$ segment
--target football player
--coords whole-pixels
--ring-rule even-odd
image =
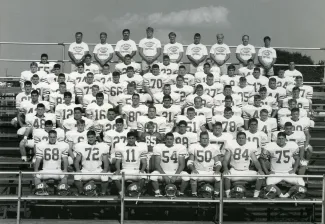
[[[167,122],[166,125],[166,132],[171,132],[174,126],[175,121],[177,116],[180,114],[181,114],[181,107],[178,105],[172,104],[172,99],[169,95],[165,95],[163,98],[163,104],[156,104],[157,115],[163,117],[165,117]],[[212,113],[211,116],[212,118]]]
[[[186,121],[184,120],[180,120],[177,124],[177,131],[173,133],[174,137],[174,143],[177,144],[181,144],[185,146],[187,150],[188,150],[191,144],[197,143],[198,137],[198,135],[197,134],[190,131],[187,131],[188,125]]]
[[[59,85],[59,87],[58,91],[50,94],[50,104],[51,112],[54,113],[55,111],[55,109],[58,105],[63,103],[64,101],[64,93],[67,92],[67,87],[65,82],[61,82]],[[75,101],[75,94],[73,94],[73,92],[68,91],[72,94],[71,102],[74,103]]]
[[[196,72],[194,78],[195,76],[195,81],[196,85],[198,83],[206,83],[207,79],[207,75],[212,73],[214,82],[220,82],[220,71],[219,73],[211,72],[211,67],[209,63],[205,63],[203,68],[203,72]]]
[[[238,86],[240,77],[235,75],[235,73],[236,69],[234,65],[229,65],[227,69],[227,74],[222,75],[220,78],[220,83],[224,85],[224,86],[228,85],[233,86]]]
[[[64,95],[64,102],[63,104],[59,104],[55,109],[56,120],[58,127],[63,128],[62,124],[63,120],[65,120],[71,117],[73,117],[74,109],[75,108],[80,106],[82,105],[77,105],[73,103],[71,103],[72,98],[72,94],[69,92],[65,92]]]
[[[287,96],[292,96],[292,91],[294,87],[298,87],[300,90],[300,97],[302,98],[306,98],[310,100],[312,99],[313,95],[313,88],[312,86],[304,85],[303,82],[303,77],[301,76],[296,76],[295,81],[295,85],[291,85],[287,86],[286,91],[287,89]]]
[[[203,85],[204,92],[208,95],[213,98],[218,94],[220,94],[223,90],[223,86],[222,84],[218,82],[214,82],[214,77],[212,73],[208,73],[206,76],[206,82],[201,83],[202,87]]]
[[[120,99],[120,95],[123,94],[123,93],[127,87],[128,84],[125,82],[121,82],[120,79],[120,73],[115,71],[114,71],[112,75],[112,82],[107,82],[104,86],[104,91],[109,97],[109,101],[115,106],[117,106]]]
[[[260,95],[261,99],[261,105],[264,105],[271,109],[271,117],[275,117],[277,113],[278,107],[277,99],[271,96],[268,96],[267,89],[266,87],[261,87],[259,91],[258,95]],[[255,98],[251,97],[248,103],[250,104],[254,104],[254,99]]]
[[[258,120],[258,130],[264,132],[268,137],[268,142],[272,141],[271,140],[271,136],[273,132],[277,131],[277,122],[275,118],[272,118],[268,117],[268,112],[266,109],[262,109],[260,112],[260,118],[256,119]]]
[[[168,83],[169,79],[167,75],[159,72],[159,67],[157,64],[153,64],[151,69],[152,73],[147,73],[143,75],[145,90],[151,95],[157,93],[161,91],[164,85],[164,84]]]
[[[39,76],[36,74],[32,76],[31,80],[32,84],[32,88],[33,90],[37,90],[39,94],[40,98],[41,99],[45,101],[49,101],[49,93],[50,95],[49,86],[48,84],[44,82],[40,82]]]
[[[184,81],[185,85],[190,85],[188,86],[194,87],[195,83],[195,79],[194,75],[190,74],[188,74],[185,66],[184,65],[180,65],[178,69],[178,74],[174,74],[169,77],[170,82],[175,85],[177,84],[177,78],[179,75],[182,76]]]
[[[145,132],[147,131],[147,124],[150,120],[151,121],[154,123],[155,127],[154,131],[161,133],[161,134],[165,134],[167,121],[165,117],[161,117],[157,116],[156,106],[149,106],[148,109],[148,115],[146,116],[139,116],[137,122],[137,128],[139,136],[140,136]]]
[[[98,65],[94,63],[93,64],[91,60],[92,58],[91,54],[87,54],[86,56],[85,54],[84,67],[85,72],[90,72],[94,74],[99,74],[99,70],[100,70]]]
[[[229,95],[230,96],[232,96],[233,101],[233,105],[238,107],[240,108],[242,107],[242,103],[241,98],[240,96],[236,94],[232,94],[232,87],[229,85],[225,85],[223,89],[223,93],[217,94],[214,98],[214,104],[215,106],[219,106],[224,105],[225,101],[225,97]]]
[[[269,83],[267,89],[268,96],[271,97],[275,98],[278,104],[279,109],[282,105],[284,98],[286,98],[286,90],[282,87],[278,87],[276,83],[276,79],[273,77],[269,79]]]
[[[289,69],[284,72],[284,77],[290,77],[295,78],[300,77],[302,78],[303,76],[301,72],[295,69],[295,64],[292,60],[290,63],[289,61]]]
[[[132,66],[134,70],[135,73],[140,73],[141,69],[141,68],[140,64],[133,62],[132,61],[132,56],[128,54],[126,54],[122,60],[123,62],[116,64],[115,69],[115,71],[119,72],[121,74],[126,74],[127,72],[127,68],[130,66]]]
[[[19,80],[20,84],[21,90],[24,91],[24,85],[25,81],[31,81],[32,76],[35,74],[37,74],[41,80],[45,75],[46,77],[47,73],[43,71],[38,71],[38,64],[36,62],[32,62],[30,65],[30,70],[26,71],[24,71],[21,73],[20,82]]]
[[[157,92],[159,93],[154,94],[154,100],[155,104],[162,104],[163,102],[163,98],[166,96],[170,96],[172,100],[172,104],[177,105],[181,104],[180,103],[180,94],[171,91],[171,85],[169,84],[165,84],[162,92]]]
[[[209,136],[210,144],[215,144],[219,145],[222,159],[225,154],[225,147],[228,143],[234,139],[233,135],[229,133],[225,132],[223,132],[223,126],[221,122],[217,122],[213,124],[213,133],[209,132]]]
[[[172,63],[171,64],[170,59],[168,55],[164,55],[163,58],[163,63],[158,63],[161,75],[162,74],[164,74],[170,76],[173,74],[177,74],[178,72],[178,64],[174,63]]]
[[[103,72],[99,74],[95,74],[94,78],[95,82],[99,82],[103,84],[104,86],[107,83],[112,81],[112,73],[110,72],[110,68],[109,64],[104,64],[102,67],[102,71],[100,72]]]
[[[204,93],[203,88],[203,87],[201,84],[197,85],[194,94],[188,95],[186,98],[186,105],[184,105],[188,107],[190,106],[194,106],[194,99],[197,97],[201,97],[202,101],[202,105],[205,107],[211,108],[213,106],[214,102],[213,98],[210,96]]]
[[[42,78],[41,82],[46,82],[44,83],[51,84],[57,82],[59,74],[61,74],[61,65],[59,64],[54,64],[53,69],[53,73],[49,73],[49,74],[43,77]]]
[[[132,96],[136,93],[138,93],[134,90],[136,90],[136,85],[134,82],[130,82],[132,83],[127,84],[126,93],[119,94],[118,98],[119,109],[121,109],[121,107],[127,105],[131,105],[132,103]],[[153,99],[148,93],[142,94],[139,93],[140,99],[140,104],[145,104],[145,105],[150,102],[152,102],[152,98]]]
[[[198,137],[200,133],[207,130],[205,126],[206,122],[206,118],[204,116],[200,115],[196,115],[196,112],[194,108],[193,107],[189,107],[187,110],[187,111],[186,115],[178,115],[176,119],[176,124],[183,120],[187,122],[187,131],[190,132],[197,133],[197,135]]]
[[[64,73],[60,73],[58,76],[57,82],[54,82],[50,84],[49,85],[50,92],[51,94],[56,92],[60,91],[60,87],[61,83],[65,83],[66,87],[66,90],[74,94],[75,92],[75,87],[74,83],[70,82],[66,82],[66,75]]]
[[[184,85],[184,76],[178,75],[176,79],[176,85],[172,85],[171,88],[171,92],[174,93],[179,94],[179,98],[180,104],[182,108],[185,106],[186,106],[186,98],[191,94],[193,94],[194,90],[192,86],[186,85]]]
[[[72,71],[68,77],[68,82],[72,82],[75,85],[79,84],[78,83],[86,81],[86,72],[84,70],[84,64],[82,63],[80,63],[76,65],[77,67],[77,71]]]
[[[98,92],[99,94],[99,87],[98,85],[94,85],[90,88],[92,89],[92,93],[90,94],[86,94],[88,95],[83,96],[83,108],[85,109],[92,103],[97,103],[96,96]],[[111,101],[110,102],[107,94],[103,94],[104,96],[104,98],[103,103],[105,104],[107,103],[112,104]]]
[[[293,99],[297,100],[298,108],[302,108],[310,112],[311,112],[312,109],[311,105],[311,101],[309,99],[302,97],[300,97],[300,93],[301,91],[299,87],[295,86],[294,88],[293,86],[291,93],[292,91],[292,97],[288,97],[283,100],[283,107],[288,107],[288,100]]]
[[[107,118],[107,113],[109,109],[113,108],[113,105],[109,103],[104,103],[104,94],[100,92],[96,94],[96,102],[89,104],[86,109],[86,113],[88,118],[93,120],[93,121],[105,119]]]
[[[284,75],[284,71],[283,69],[279,69],[278,74],[278,76],[274,76],[275,80],[276,78],[277,86],[279,87],[283,87],[281,88],[287,89],[285,88],[289,85],[291,85],[295,83],[295,80],[291,77],[285,77]]]
[[[253,74],[250,75],[246,77],[246,78],[248,85],[250,85],[254,87],[254,91],[257,92],[258,92],[261,87],[266,87],[268,85],[269,79],[265,76],[261,76],[261,69],[257,67],[253,69],[255,70],[254,71]]]
[[[79,102],[79,104],[83,104],[83,97],[88,94],[91,95],[92,93],[92,87],[93,85],[97,85],[99,87],[99,91],[101,92],[105,89],[103,89],[103,85],[99,82],[94,82],[94,74],[90,72],[88,72],[86,76],[86,80],[85,82],[81,82],[76,85],[75,88],[76,95]]]
[[[230,107],[232,110],[234,114],[234,116],[242,116],[242,109],[236,106],[233,106],[233,100],[232,96],[228,95],[226,97],[225,95],[224,105],[216,106],[212,108],[213,115],[224,115],[224,110],[226,107]]]
[[[291,115],[291,111],[293,108],[297,108],[300,109],[299,110],[299,118],[308,117],[309,117],[309,113],[304,109],[303,108],[298,108],[298,107],[298,104],[296,99],[289,99],[288,102],[288,107],[286,108],[281,108],[278,112],[278,119],[280,123],[281,118],[284,117],[290,117]]]
[[[49,62],[48,59],[48,55],[44,53],[42,54],[41,55],[41,60],[40,62],[36,62],[38,66],[38,71],[44,71],[46,74],[50,74],[48,73],[52,72],[53,68],[55,64],[54,62]]]
[[[255,68],[254,64],[254,60],[250,59],[248,59],[246,63],[246,67],[240,67],[238,70],[239,76],[246,77],[252,74],[253,74],[254,66]],[[236,54],[237,56],[237,53]]]
[[[69,118],[65,120],[63,120],[62,125],[65,131],[74,130],[78,129],[77,128],[77,122],[80,120],[84,120],[85,122],[85,129],[87,130],[92,129],[94,124],[93,120],[87,118],[82,116],[82,109],[81,107],[78,107],[74,108],[74,116]]]
[[[102,142],[102,135],[103,133],[108,131],[113,130],[116,128],[116,119],[120,118],[120,116],[117,117],[114,108],[113,110],[112,108],[107,111],[107,118],[105,119],[98,120],[94,122],[94,128],[97,136],[97,140],[100,142]],[[125,126],[126,128],[126,123]]]
[[[237,93],[240,97],[240,99],[242,103],[242,107],[243,106],[247,105],[250,98],[255,92],[254,87],[249,85],[247,85],[247,81],[245,77],[240,77],[239,80],[239,85],[232,88],[232,92],[236,95]]]
[[[120,80],[121,83],[125,83],[129,84],[129,83],[133,82],[137,85],[136,86],[137,91],[140,91],[143,87],[143,78],[140,74],[136,73],[135,72],[133,67],[132,66],[128,66],[126,72],[127,70],[126,74],[121,75]],[[124,90],[125,92],[125,89]]]

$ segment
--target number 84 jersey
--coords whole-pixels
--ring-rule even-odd
[[[94,171],[101,168],[102,164],[102,158],[104,155],[108,155],[109,151],[109,147],[104,143],[98,143],[94,145],[91,145],[86,142],[80,142],[75,145],[75,152],[83,158],[81,160],[83,168],[84,169],[88,171]]]
[[[190,155],[194,155],[194,166],[196,170],[201,171],[213,171],[214,161],[215,163],[214,158],[219,155],[221,155],[220,148],[218,145],[214,144],[210,144],[205,147],[198,143],[194,144],[192,144],[189,148],[189,153]]]
[[[226,151],[227,149],[231,153],[230,166],[236,170],[244,171],[249,169],[250,161],[250,156],[252,153],[256,153],[257,149],[257,147],[256,143],[251,142],[247,142],[247,143],[243,145],[239,145],[236,140],[232,140],[227,146],[226,144]]]

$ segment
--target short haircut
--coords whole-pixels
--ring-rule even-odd
[[[236,136],[236,138],[237,138],[242,135],[245,136],[246,139],[246,133],[244,132],[238,132]]]
[[[263,88],[262,86],[259,90],[259,92],[267,92],[267,88],[263,86]]]
[[[64,73],[61,73],[57,76],[60,77],[64,77],[65,79],[65,74]]]
[[[101,97],[104,98],[104,94],[102,92],[98,92],[96,95],[96,99],[97,98]]]
[[[204,67],[207,66],[211,67],[211,65],[210,64],[206,62],[205,64],[204,62]]]
[[[273,77],[272,76],[269,80],[269,82],[276,82],[276,79]]]
[[[192,107],[190,107],[187,109],[187,113],[190,112],[195,112],[195,109]]]
[[[182,75],[178,75],[176,78],[176,81],[178,79],[182,79],[184,82],[184,77]]]
[[[214,126],[218,126],[222,127],[222,123],[218,121],[219,122],[215,122]]]
[[[151,27],[147,27],[146,31],[153,31],[155,30]]]
[[[102,32],[101,31],[100,36],[103,35],[105,35],[107,38],[107,33],[106,32]]]
[[[163,61],[165,59],[169,59],[171,58],[167,55],[164,55],[163,57]]]
[[[115,70],[112,74],[113,78],[115,76],[120,76],[120,72],[116,71]]]
[[[299,108],[292,108],[291,110],[291,114],[295,112],[299,112],[298,113],[300,112]]]
[[[33,90],[32,92],[31,90],[31,95],[39,95],[39,92],[37,90]]]
[[[225,85],[224,87],[224,91],[226,89],[232,89],[232,86],[230,85]]]
[[[41,58],[45,57],[48,58],[48,55],[46,53],[42,53],[41,56]]]
[[[154,64],[153,66],[152,64],[152,69],[155,69],[153,68],[158,69],[159,69],[159,65],[158,64]]]
[[[50,120],[46,120],[45,122],[45,126],[53,126],[53,122]]]
[[[296,76],[295,79],[303,79],[303,77],[301,76]]]
[[[90,57],[88,58],[92,58],[92,55],[88,53],[88,54],[85,55],[85,58]]]
[[[225,102],[227,100],[231,100],[232,101],[233,100],[232,96],[228,95],[226,96],[225,97]]]
[[[108,112],[114,112],[115,114],[115,112],[114,108],[111,108],[106,111]]]
[[[260,95],[254,95],[254,101],[262,98],[261,97]]]
[[[72,97],[72,93],[70,92],[64,92],[64,98],[67,97]]]
[[[177,125],[179,126],[183,125],[187,126],[188,125],[186,121],[184,120],[180,120],[182,121],[179,121]]]
[[[167,35],[170,37],[171,36],[175,36],[176,38],[176,33],[175,32],[171,32]]]
[[[123,29],[122,34],[125,32],[131,33],[130,32],[130,30],[128,29]]]
[[[168,100],[172,100],[171,96],[169,95],[164,95],[163,100],[163,101]]]
[[[285,127],[292,127],[293,126],[291,122],[286,122],[284,126]]]
[[[65,82],[61,82],[60,81],[59,86],[62,85],[66,86],[66,83]]]
[[[256,71],[260,72],[260,68],[258,67],[256,67],[252,70],[255,72]]]
[[[83,36],[83,33],[81,32],[77,32],[76,31],[75,36],[79,35]]]
[[[229,71],[231,69],[236,70],[235,66],[232,64],[229,65],[227,70]]]
[[[91,72],[88,72],[86,76],[92,75],[93,76],[95,75]]]
[[[124,124],[124,122],[123,118],[118,118],[115,120],[115,124],[119,124],[117,123],[121,124]]]
[[[40,77],[36,74],[35,74],[31,77],[34,78],[38,78]]]
[[[300,88],[296,86],[294,88],[293,86],[292,92],[295,91],[300,91]]]
[[[203,86],[200,84],[199,83],[196,87],[196,90],[200,88],[201,89],[203,89]]]
[[[61,69],[61,65],[60,64],[56,64],[52,67],[54,68],[58,68]]]
[[[249,118],[248,125],[248,126],[252,125],[250,124],[254,122],[258,124],[258,120],[255,118],[251,118],[250,120]]]
[[[282,136],[282,137],[286,138],[287,135],[283,132],[279,132],[277,135],[278,138]]]
[[[127,138],[128,138],[132,137],[137,138],[137,133],[133,131],[131,131],[127,133]]]
[[[133,66],[129,66],[125,69],[128,71],[134,71],[134,70]]]
[[[94,89],[95,88],[99,89],[99,86],[98,85],[94,85],[90,88]]]
[[[253,59],[249,59],[248,58],[247,63],[254,62]]]
[[[24,84],[25,87],[27,85],[30,86],[32,85],[31,81],[25,81]]]
[[[209,133],[206,131],[204,131],[200,133],[200,138],[205,135],[209,136]]]
[[[184,68],[182,69],[186,69],[187,68],[183,65],[181,65],[180,64],[179,69]]]
[[[225,107],[224,112],[232,112],[232,108],[230,107]]]
[[[140,98],[140,95],[138,93],[134,93],[132,96],[132,98],[136,97]]]
[[[77,121],[77,125],[85,125],[85,120],[81,119]]]
[[[196,96],[194,99],[194,101],[197,99],[201,100],[202,103],[202,98],[200,96]]]
[[[260,114],[265,113],[269,114],[268,113],[268,110],[266,109],[262,109],[260,112]]]
[[[249,40],[249,35],[246,34],[242,36],[242,40],[244,37],[248,37]],[[250,60],[250,59],[249,58],[249,60]]]
[[[45,108],[44,104],[43,103],[39,103],[37,106],[37,108]]]
[[[214,75],[211,73],[209,73],[205,76],[212,78],[214,78]]]
[[[264,42],[267,40],[271,41],[271,38],[268,36],[266,36],[263,38]]]
[[[126,58],[131,58],[133,57],[129,54],[127,54],[123,57]]]
[[[148,108],[148,111],[153,108],[156,112],[156,107],[152,105],[151,104]]]
[[[36,62],[32,62],[30,65],[30,67],[34,66],[38,67],[38,64]]]
[[[288,102],[288,104],[291,104],[293,102],[297,104],[297,100],[295,99],[289,99]]]
[[[51,130],[47,133],[50,135],[53,134],[57,135],[57,132],[55,130]]]
[[[171,85],[169,84],[165,84],[163,88],[167,87],[171,87]]]
[[[110,65],[106,63],[102,66],[105,67],[110,67]]]
[[[200,33],[196,33],[195,32],[194,37],[201,37],[201,34]]]
[[[74,110],[74,112],[78,111],[82,112],[82,108],[80,107],[75,107]]]
[[[87,133],[87,137],[90,136],[96,136],[96,135],[95,131],[91,130],[90,129]]]
[[[239,82],[247,82],[247,79],[244,77],[240,77],[239,80]]]
[[[84,64],[83,63],[79,63],[75,66],[80,67],[81,65],[84,69]]]
[[[166,140],[168,136],[174,138],[174,136],[172,132],[168,132],[165,136],[165,138]]]

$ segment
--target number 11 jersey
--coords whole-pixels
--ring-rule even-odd
[[[136,142],[134,146],[128,146],[130,145],[120,143],[115,146],[115,155],[116,159],[121,159],[123,169],[130,170],[138,170],[140,169],[140,165],[141,159],[146,159],[147,157],[148,150],[147,149],[147,145],[144,143],[140,142]]]

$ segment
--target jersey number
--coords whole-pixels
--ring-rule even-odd
[[[85,151],[88,152],[88,155],[86,159],[87,161],[91,160],[94,161],[98,161],[99,159],[99,149],[97,148],[85,148]]]
[[[234,155],[233,156],[234,160],[241,160],[239,159],[244,158],[246,160],[250,159],[249,158],[248,149],[245,149],[242,153],[242,149],[238,148],[237,147],[234,151]]]
[[[212,153],[213,152],[209,151],[198,150],[197,153],[197,161],[201,163],[202,162],[210,163],[209,162],[211,161],[212,157]]]
[[[44,152],[44,158],[46,161],[50,161],[50,160],[54,161],[58,161],[59,159],[59,152],[58,148],[52,148],[54,149],[46,148]]]
[[[126,150],[127,155],[126,162],[136,162],[135,157],[135,150],[133,149],[130,149]]]
[[[170,159],[171,161],[172,159],[173,163],[177,163],[177,156],[176,152],[172,152],[174,153],[170,156],[172,157],[169,157],[169,151],[163,151],[162,154],[162,158],[163,156],[162,161],[165,163],[169,163]]]
[[[282,151],[274,151],[276,152],[274,153],[279,155],[277,162],[276,160],[276,163],[283,163],[281,162],[285,163],[288,163],[290,160],[290,154],[289,156],[290,151],[288,150],[284,150]],[[282,157],[284,158],[282,161]]]

